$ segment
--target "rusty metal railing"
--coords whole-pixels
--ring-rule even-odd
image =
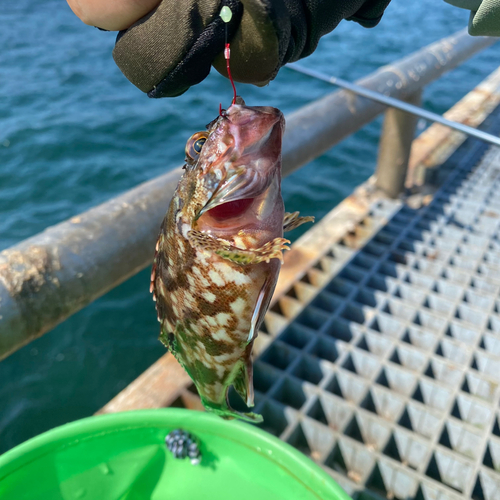
[[[407,175],[412,144],[416,134],[417,118],[419,118],[440,124],[493,145],[500,146],[500,138],[467,125],[446,118],[437,114],[421,108],[422,88],[417,89],[413,94],[406,97],[405,101],[396,99],[336,77],[329,76],[315,70],[311,70],[300,65],[294,63],[286,66],[295,71],[342,88],[355,94],[389,106],[386,112],[382,134],[379,147],[379,153],[376,172],[376,185],[391,198],[397,198],[404,189]]]
[[[182,170],[178,168],[166,174],[143,184],[99,206],[59,224],[0,253],[0,359],[48,331],[65,319],[145,267],[150,264],[157,232]],[[283,151],[283,174],[287,175],[321,154],[369,122],[387,108],[382,104],[338,90],[302,108],[288,116]],[[479,51],[493,44],[497,39],[468,37],[463,31],[426,47],[403,59],[382,68],[357,82],[361,86],[398,99],[406,100],[415,95],[426,85]],[[397,174],[388,172],[389,180]]]

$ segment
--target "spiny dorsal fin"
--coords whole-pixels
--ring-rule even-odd
[[[310,222],[314,222],[314,216],[307,216],[301,217],[298,211],[291,213],[286,212],[284,216],[283,227],[284,232],[290,231],[296,228],[305,223]]]

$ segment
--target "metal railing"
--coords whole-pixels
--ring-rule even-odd
[[[46,230],[0,253],[0,360],[51,329],[71,315],[150,264],[159,227],[181,173],[181,167],[145,183],[105,203]],[[288,116],[283,146],[283,175],[287,175],[318,156],[371,121],[388,107],[381,103],[343,91],[336,91],[302,108]],[[493,38],[471,38],[463,31],[428,46],[403,59],[382,68],[357,82],[360,86],[391,97],[415,103],[423,87],[497,40]],[[380,164],[392,163],[383,159],[386,151],[406,151],[413,137],[413,125],[409,126],[401,111],[389,109],[381,143]],[[400,164],[376,173],[380,183],[387,180],[388,186],[380,185],[393,197],[399,192],[404,182],[405,157]],[[394,137],[389,134],[402,129],[407,131]]]
[[[391,198],[396,198],[404,190],[412,144],[416,133],[417,123],[417,118],[435,122],[493,145],[500,146],[500,138],[464,124],[449,120],[440,115],[421,108],[422,88],[417,90],[403,101],[346,81],[337,77],[329,76],[317,71],[308,69],[294,63],[286,67],[295,71],[334,85],[338,86],[355,94],[389,106],[385,114],[384,125],[380,142],[376,174],[376,186]]]
[[[334,76],[329,76],[317,71],[306,68],[296,63],[287,64],[287,68],[342,88],[361,96],[366,97],[377,102],[388,105],[389,107],[429,121],[438,123],[476,138],[478,138],[492,145],[500,146],[500,138],[488,133],[455,121],[449,120],[438,114],[424,109],[415,104],[393,98],[339,78]],[[407,99],[407,101],[414,100],[419,104],[420,98],[417,99]]]

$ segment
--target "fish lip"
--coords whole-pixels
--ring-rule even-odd
[[[252,122],[254,118],[252,115],[245,113],[245,109],[250,109],[255,112],[258,112],[260,116],[264,115],[268,118],[275,118],[269,125],[270,129],[276,125],[279,121],[283,129],[285,121],[283,113],[277,108],[269,106],[255,106],[249,107],[242,103],[237,102],[231,105],[224,114],[218,117],[242,128]]]
[[[266,133],[257,141],[244,150],[244,155],[251,154],[259,150],[264,148],[271,137],[277,124],[278,120],[271,125]]]

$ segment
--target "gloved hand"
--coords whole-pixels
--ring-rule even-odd
[[[315,49],[321,36],[333,30],[342,19],[354,20],[365,27],[373,27],[377,25],[390,0],[163,0],[157,8],[118,35],[113,54],[116,63],[128,79],[150,97],[172,97],[182,94],[191,86],[201,82],[208,75],[212,64],[221,73],[227,77],[224,57],[225,26],[219,14],[223,5],[229,6],[233,14],[228,26],[228,38],[231,44],[231,72],[235,81],[263,86],[275,77],[282,66],[311,54]]]
[[[469,34],[473,36],[500,36],[500,0],[444,0],[448,3],[471,11],[469,20],[468,29]]]

